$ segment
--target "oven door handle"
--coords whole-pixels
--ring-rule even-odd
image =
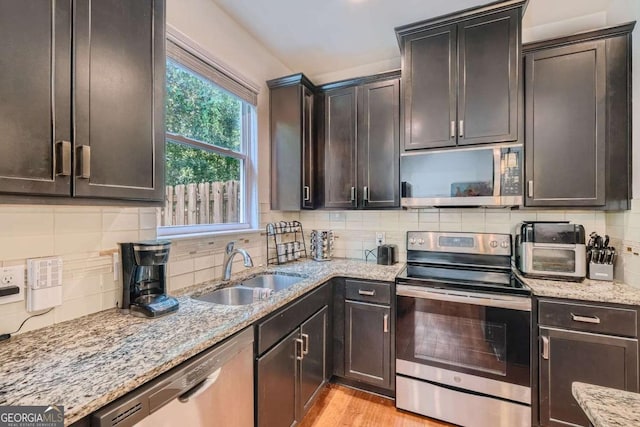
[[[531,311],[531,299],[526,297],[518,297],[489,295],[485,294],[461,291],[445,290],[404,285],[397,285],[396,290],[396,295],[417,298],[476,305],[517,310],[522,311]]]

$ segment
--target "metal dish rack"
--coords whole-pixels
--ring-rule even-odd
[[[267,253],[267,264],[282,264],[307,257],[306,245],[302,225],[299,221],[279,221],[281,222],[268,223],[266,227]]]

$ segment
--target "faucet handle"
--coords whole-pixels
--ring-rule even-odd
[[[226,246],[226,254],[230,254],[232,253],[234,249],[235,241],[230,241]]]

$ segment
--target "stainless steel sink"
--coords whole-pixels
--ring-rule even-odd
[[[235,306],[251,304],[256,301],[254,298],[254,290],[250,288],[240,287],[230,287],[216,290],[193,298],[195,299],[206,302],[225,305]]]
[[[272,292],[277,292],[286,289],[302,280],[302,277],[277,274],[262,274],[246,280],[236,286],[220,289],[194,297],[194,299],[201,301],[217,304],[233,306],[246,305],[268,298]],[[257,288],[264,289],[264,292],[260,292]]]
[[[262,274],[246,280],[241,283],[241,286],[252,288],[266,288],[271,289],[276,292],[286,289],[299,282],[304,279],[301,277],[278,274]]]

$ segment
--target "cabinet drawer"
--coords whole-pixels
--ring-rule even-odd
[[[583,331],[625,336],[633,337],[637,337],[637,313],[635,310],[585,304],[577,304],[547,301],[539,301],[539,325],[554,326]]]
[[[260,355],[279,341],[291,331],[297,327],[312,315],[326,305],[330,305],[332,291],[331,282],[321,286],[284,309],[272,315],[257,325],[257,342],[258,354]]]
[[[391,283],[374,282],[355,280],[346,280],[346,299],[365,302],[385,304],[391,304]]]

